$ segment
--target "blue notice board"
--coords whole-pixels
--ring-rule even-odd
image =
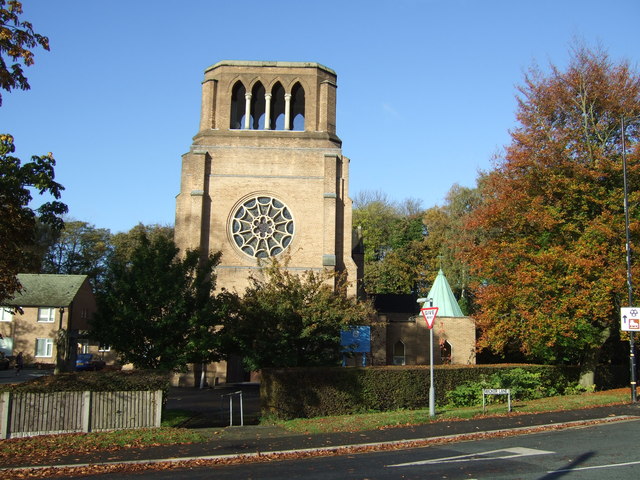
[[[371,351],[370,332],[370,326],[355,326],[341,332],[341,344],[343,352],[362,353],[367,353]]]

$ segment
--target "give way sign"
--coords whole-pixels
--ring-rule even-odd
[[[430,330],[432,328],[438,311],[438,307],[429,307],[425,308],[421,308],[421,312],[424,317],[426,321],[427,326]]]

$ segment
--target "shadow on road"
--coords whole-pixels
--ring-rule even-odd
[[[557,479],[569,474],[572,473],[577,466],[585,462],[590,458],[596,454],[593,452],[586,452],[575,459],[564,467],[548,474],[538,480],[548,480]]]

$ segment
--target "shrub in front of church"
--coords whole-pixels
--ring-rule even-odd
[[[264,369],[262,373],[261,393],[262,415],[284,419],[303,418],[380,411],[428,408],[430,370],[428,366],[383,367],[347,368],[310,368]],[[436,405],[443,405],[455,402],[459,405],[471,405],[482,404],[482,388],[512,388],[517,398],[525,399],[547,394],[562,394],[574,388],[579,377],[579,369],[575,367],[563,367],[532,365],[478,365],[472,366],[436,366],[435,374]]]

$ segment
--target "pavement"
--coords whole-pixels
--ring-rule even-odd
[[[347,452],[388,449],[466,440],[494,435],[513,435],[533,430],[563,428],[595,422],[606,422],[640,417],[640,405],[628,404],[537,414],[520,414],[516,412],[506,415],[481,417],[468,420],[442,420],[423,425],[396,427],[369,431],[320,434],[295,434],[274,426],[258,425],[259,391],[257,384],[241,384],[203,389],[176,388],[170,390],[167,407],[199,412],[194,420],[186,424],[186,428],[197,428],[209,437],[208,441],[194,444],[122,449],[117,451],[95,451],[88,454],[62,456],[45,464],[21,465],[4,462],[3,468],[43,467],[47,466],[78,467],[100,464],[140,464],[170,462],[209,461],[251,461],[257,456],[285,457],[298,453],[306,456],[335,454],[336,450]],[[239,391],[243,393],[244,426],[239,426]],[[233,393],[234,425],[229,427],[229,393]]]
[[[53,369],[23,369],[20,373],[16,373],[15,369],[10,368],[5,370],[0,370],[0,384],[6,384],[19,383],[36,378],[47,375],[53,374]]]

